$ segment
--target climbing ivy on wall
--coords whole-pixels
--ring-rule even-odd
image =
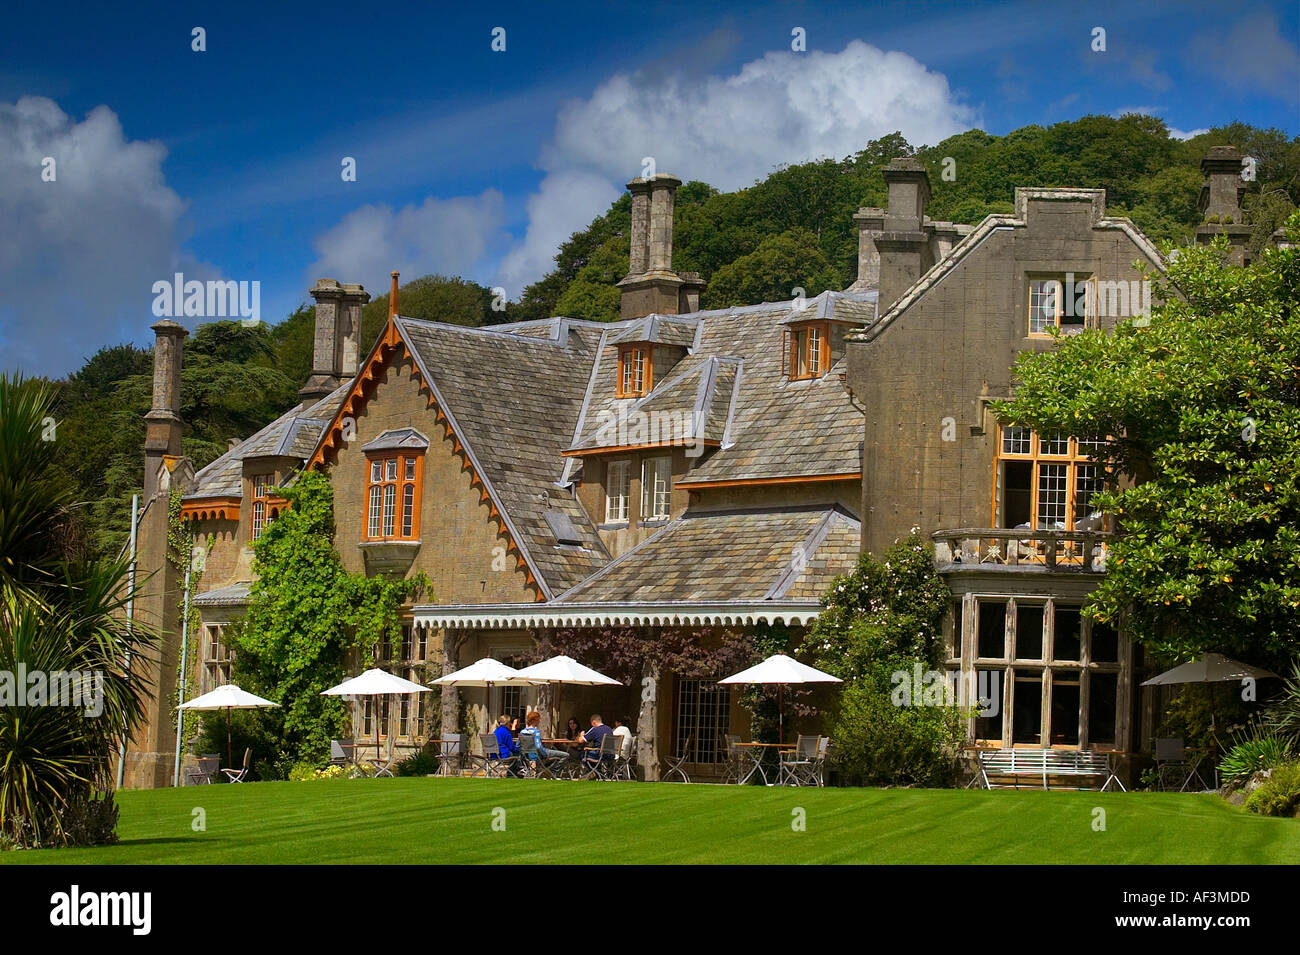
[[[183,660],[178,656],[176,694],[172,701],[172,721],[183,720],[182,745],[197,732],[201,714],[191,711],[182,712],[177,708],[183,700],[193,699],[197,694],[201,616],[192,598],[200,592],[204,566],[203,562],[194,560],[195,545],[201,544],[205,551],[211,548],[212,535],[196,540],[193,523],[181,519],[183,495],[179,489],[172,489],[169,498],[169,510],[167,559],[176,570],[183,584],[186,570],[190,566],[187,642]],[[182,595],[175,624],[177,634],[185,632],[186,603]]]
[[[341,698],[321,696],[321,692],[348,677],[350,664],[372,665],[381,639],[400,641],[402,603],[429,589],[425,574],[403,580],[347,572],[334,545],[333,490],[325,474],[308,470],[282,493],[290,504],[262,533],[253,546],[255,579],[244,618],[233,628],[236,680],[244,689],[282,704],[278,709],[257,711],[257,718],[268,737],[277,740],[282,752],[270,760],[282,769],[298,761],[322,762],[328,755],[330,739],[349,735],[350,724],[347,705]]]

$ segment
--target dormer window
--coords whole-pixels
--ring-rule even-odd
[[[618,384],[616,398],[631,398],[644,396],[652,388],[653,369],[652,346],[645,343],[620,346],[619,353]]]
[[[365,540],[414,540],[419,538],[419,516],[418,512],[423,455],[370,453],[367,458],[367,507]]]
[[[830,363],[830,343],[829,324],[825,322],[816,322],[789,327],[785,332],[785,342],[783,352],[783,372],[792,380],[802,380],[820,378],[828,371]]]
[[[428,439],[414,428],[404,428],[385,432],[361,447],[366,456],[366,490],[363,541],[405,540],[418,541],[420,537],[420,511],[423,459],[428,447]]]

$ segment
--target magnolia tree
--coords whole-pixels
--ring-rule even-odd
[[[1022,354],[1017,361],[1015,397],[995,406],[1000,419],[1039,431],[1110,440],[1096,454],[1109,477],[1095,505],[1114,517],[1121,532],[1112,542],[1106,573],[1087,607],[1096,620],[1124,624],[1132,636],[1163,657],[1185,657],[1212,650],[1277,667],[1300,650],[1300,282],[1300,253],[1294,248],[1267,250],[1248,268],[1225,265],[1223,245],[1180,249],[1170,256],[1167,274],[1153,276],[1157,305],[1149,316],[1123,321],[1112,332],[1090,331],[1064,338],[1052,352]],[[1290,242],[1300,240],[1300,215],[1289,221]]]

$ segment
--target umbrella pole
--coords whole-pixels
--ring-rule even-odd
[[[783,744],[783,684],[778,684],[778,707],[779,727],[778,744]]]
[[[231,718],[232,708],[228,706],[227,711],[228,761],[227,762],[228,767],[233,768],[231,746]]]

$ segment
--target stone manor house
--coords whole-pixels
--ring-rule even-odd
[[[510,663],[548,631],[572,628],[687,628],[704,636],[778,622],[800,632],[815,619],[830,580],[918,525],[935,540],[937,565],[954,593],[947,624],[949,668],[992,689],[1000,704],[969,722],[970,741],[992,746],[1075,747],[1130,753],[1149,749],[1156,713],[1136,688],[1137,652],[1122,633],[1089,623],[1079,610],[1105,569],[1108,527],[1088,505],[1101,480],[1088,441],[1000,426],[988,403],[1009,395],[1015,355],[1055,347],[1052,333],[1111,326],[1146,306],[1138,264],[1160,271],[1162,256],[1128,219],[1107,217],[1103,189],[1017,188],[1014,214],[989,216],[975,227],[932,220],[925,214],[932,183],[920,162],[900,158],[885,168],[889,207],[860,209],[859,276],[850,288],[803,299],[701,311],[699,276],[672,269],[675,177],[632,180],[631,273],[621,281],[622,320],[607,325],[564,318],[472,329],[400,316],[395,272],[386,329],[367,354],[358,338],[366,290],[328,278],[317,281],[313,373],[294,408],[196,473],[181,455],[180,382],[184,329],[168,320],[157,323],[153,409],[148,413],[141,549],[141,618],[168,622],[160,657],[146,665],[157,691],[150,721],[128,752],[128,785],[170,785],[182,575],[164,558],[169,490],[183,487],[183,512],[203,540],[197,690],[205,693],[229,679],[232,652],[224,629],[244,611],[252,581],[250,545],[285,504],[277,490],[306,467],[324,469],[334,485],[338,551],[348,570],[394,575],[428,574],[432,592],[409,608],[401,645],[384,648],[385,667],[419,680],[490,655]],[[748,735],[749,715],[727,687],[657,671],[625,690],[566,688],[557,722],[595,710],[632,718],[643,768],[686,746],[698,774],[722,760],[725,733]],[[1241,154],[1221,146],[1205,157],[1200,240],[1227,233],[1237,264],[1249,260],[1239,214]],[[395,735],[397,746],[413,748],[429,735],[432,703],[355,704],[356,736]],[[545,703],[536,688],[461,689],[479,729],[493,716]],[[443,693],[442,726],[457,726],[456,693]]]

